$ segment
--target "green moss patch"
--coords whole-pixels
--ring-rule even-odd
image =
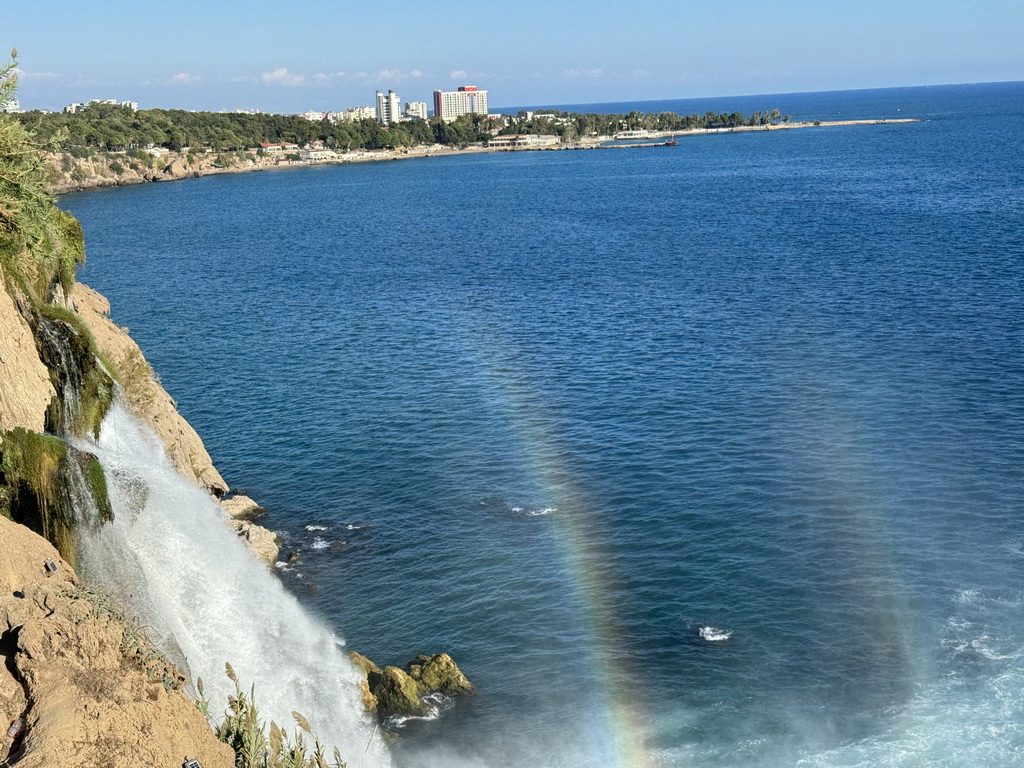
[[[0,433],[0,511],[3,515],[32,529],[50,541],[66,561],[76,566],[75,527],[82,523],[98,525],[113,519],[104,470],[96,457],[69,446],[60,439],[21,428]],[[97,519],[81,520],[77,510],[90,501],[94,505]]]

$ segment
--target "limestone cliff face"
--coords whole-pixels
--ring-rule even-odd
[[[0,432],[20,427],[42,432],[44,427],[45,412],[55,393],[45,366],[40,359],[32,331],[8,290],[0,290]],[[0,289],[7,280],[0,264]]]
[[[122,387],[122,400],[136,416],[150,427],[160,439],[172,463],[180,474],[219,498],[230,489],[215,467],[198,434],[179,413],[175,402],[159,383],[137,344],[125,329],[114,324],[109,317],[110,306],[106,298],[84,284],[76,283],[70,294],[70,302],[93,336],[100,352],[118,371]],[[279,542],[274,533],[248,520],[234,520],[238,516],[245,517],[245,512],[239,513],[246,503],[263,512],[250,498],[236,497],[221,503],[232,520],[228,523],[254,554],[272,567],[279,554]]]
[[[175,402],[157,381],[152,370],[138,346],[126,330],[113,323],[109,318],[110,306],[107,299],[84,284],[75,283],[70,296],[71,303],[94,337],[100,351],[114,366],[120,374],[124,401],[132,412],[155,432],[161,440],[173,464],[180,474],[217,496],[226,492],[229,488],[215,467],[199,436],[187,421],[178,413]]]
[[[142,633],[102,596],[82,588],[74,572],[49,543],[22,526],[0,517],[0,658],[0,725],[17,724],[15,738],[2,741],[0,760],[10,756],[23,768],[109,766],[113,768],[179,768],[187,755],[199,760],[205,768],[229,768],[235,764],[232,750],[218,741],[194,703],[181,691],[181,681],[175,669],[151,648]],[[48,574],[47,559],[58,568]]]

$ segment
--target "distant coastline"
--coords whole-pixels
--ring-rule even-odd
[[[491,147],[484,144],[474,144],[461,148],[438,144],[421,145],[407,148],[351,151],[334,157],[298,160],[278,156],[253,154],[246,162],[226,167],[219,166],[216,153],[168,152],[159,167],[140,171],[122,166],[114,170],[117,157],[126,153],[110,152],[105,157],[83,159],[66,152],[50,153],[47,158],[53,170],[51,191],[58,195],[112,187],[180,180],[214,175],[279,169],[484,153],[589,150],[608,148],[614,137],[600,136],[549,146],[509,147]],[[636,140],[637,144],[686,136],[831,127],[876,125],[921,122],[916,118],[812,121],[793,121],[776,124],[668,131],[653,131]]]

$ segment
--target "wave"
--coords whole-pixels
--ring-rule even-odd
[[[701,626],[698,632],[700,638],[708,642],[722,642],[728,640],[733,634],[732,630],[721,629],[710,626]]]
[[[454,706],[454,701],[451,697],[436,692],[424,696],[423,700],[428,708],[428,713],[420,716],[408,715],[393,715],[386,719],[384,726],[395,729],[401,728],[409,722],[416,721],[431,721],[439,718]]]

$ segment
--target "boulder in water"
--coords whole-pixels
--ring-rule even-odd
[[[423,700],[424,692],[416,681],[402,669],[393,666],[385,667],[380,674],[370,673],[368,680],[370,690],[377,703],[377,713],[380,718],[394,715],[411,716],[424,716],[430,713],[430,708]]]
[[[364,706],[381,720],[394,716],[425,716],[436,710],[425,700],[432,694],[455,696],[473,692],[473,686],[448,654],[440,654],[433,656],[420,655],[409,662],[406,671],[392,665],[382,669],[363,655],[353,652],[349,658],[363,673],[366,679],[362,683]]]
[[[251,551],[262,561],[273,567],[276,562],[280,552],[280,539],[275,533],[251,522],[242,520],[229,520],[228,524],[237,534]]]
[[[458,695],[473,692],[474,688],[449,655],[443,653],[430,657],[421,655],[410,661],[407,666],[410,676],[414,678],[427,693],[442,693],[448,695]]]
[[[239,494],[235,494],[229,498],[219,500],[221,505],[232,519],[252,521],[264,516],[268,511],[248,496]]]

